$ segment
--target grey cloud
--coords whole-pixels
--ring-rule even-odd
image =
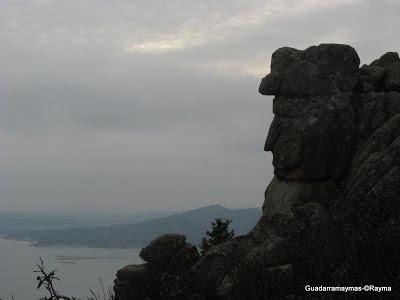
[[[90,210],[116,211],[191,208],[211,203],[219,203],[231,206],[261,206],[266,180],[272,176],[271,156],[261,151],[269,123],[272,119],[271,98],[258,95],[259,79],[268,71],[270,54],[278,47],[287,46],[302,48],[323,42],[345,42],[355,46],[364,62],[368,62],[385,51],[400,49],[396,33],[399,23],[396,13],[400,5],[395,1],[295,1],[245,1],[61,1],[39,0],[35,1],[3,1],[0,5],[0,54],[3,63],[0,72],[0,188],[2,192],[1,210],[61,210],[65,211]],[[142,45],[145,51],[128,51],[132,45]],[[155,47],[167,47],[162,51],[149,51]]]

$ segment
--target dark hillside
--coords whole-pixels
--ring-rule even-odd
[[[122,224],[110,226],[85,227],[56,230],[20,230],[8,235],[9,238],[28,239],[36,242],[37,245],[81,245],[101,247],[117,247],[142,246],[146,244],[154,238],[159,235],[172,232],[186,235],[189,241],[195,244],[199,244],[202,237],[210,226],[210,222],[218,217],[233,219],[232,228],[239,234],[243,234],[249,231],[255,224],[261,215],[261,210],[256,208],[236,209],[229,209],[219,205],[212,205],[182,213],[138,223]]]

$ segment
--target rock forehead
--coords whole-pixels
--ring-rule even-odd
[[[340,44],[322,44],[320,45],[307,48],[304,52],[304,59],[318,65],[324,72],[327,76],[333,79],[340,92],[352,91],[358,79],[358,71],[360,60],[356,51],[351,46]]]
[[[276,73],[284,72],[287,68],[291,66],[300,60],[302,56],[302,51],[293,48],[287,47],[282,47],[277,50],[272,54],[271,65],[271,72]]]
[[[160,236],[152,241],[149,245],[143,248],[139,255],[142,259],[151,264],[161,264],[165,263],[177,253],[181,248],[185,246],[186,237],[184,235],[176,234],[166,234]]]
[[[260,93],[266,95],[292,96],[303,97],[321,95],[328,95],[340,92],[345,92],[353,90],[357,82],[359,74],[359,66],[360,60],[355,50],[351,47],[347,45],[335,44],[322,44],[318,46],[313,46],[302,51],[292,48],[285,47],[277,50],[273,53],[271,63],[271,73],[264,77],[259,88]]]

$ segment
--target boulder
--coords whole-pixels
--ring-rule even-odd
[[[187,278],[187,274],[192,266],[199,260],[200,256],[196,247],[190,244],[185,242],[186,238],[184,235],[176,234],[165,234],[153,240],[149,245],[142,249],[140,256],[148,263],[139,265],[128,265],[117,272],[117,278],[114,283],[114,289],[116,296],[116,300],[145,299],[162,299],[166,298],[177,299],[203,299],[198,297],[192,297],[191,291],[188,291],[188,283],[186,279],[182,284],[182,278]]]
[[[150,274],[146,264],[139,265],[128,265],[118,271],[116,275],[117,277],[114,282],[115,299],[118,300],[143,299],[146,299],[147,295],[147,288],[149,284],[150,278]]]
[[[147,262],[153,266],[164,266],[168,264],[170,259],[183,247],[185,246],[186,237],[184,235],[176,234],[165,234],[153,240],[149,245],[142,249],[139,255],[143,260]]]

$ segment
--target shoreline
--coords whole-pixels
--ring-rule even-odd
[[[124,246],[120,245],[116,246],[106,245],[102,245],[80,244],[55,244],[39,243],[36,241],[28,239],[21,239],[4,236],[0,236],[0,240],[9,241],[19,242],[23,242],[28,243],[28,246],[36,247],[41,248],[61,248],[65,247],[78,248],[85,248],[106,249],[140,249],[144,247],[143,245],[130,245]]]

